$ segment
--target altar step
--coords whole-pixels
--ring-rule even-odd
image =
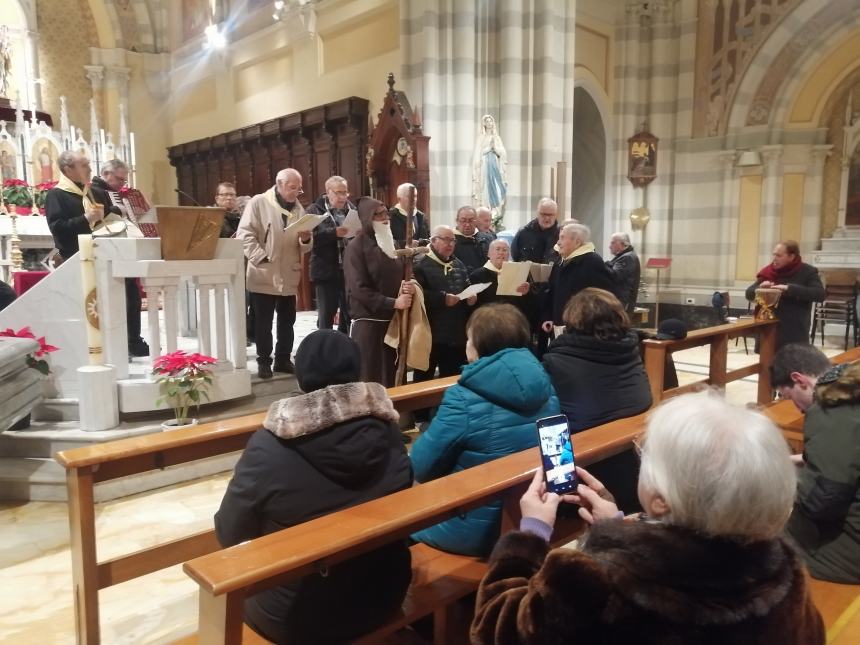
[[[813,252],[812,263],[820,269],[860,269],[860,226],[850,226],[835,230],[832,237],[821,239],[822,250]]]
[[[0,500],[28,501],[66,501],[65,471],[52,457],[58,451],[129,437],[138,436],[162,431],[161,422],[169,418],[169,413],[149,414],[127,415],[118,428],[97,432],[88,432],[81,430],[76,420],[33,421],[28,429],[0,433]],[[95,487],[96,501],[104,501],[218,473],[231,471],[239,454],[227,455],[109,482]],[[279,374],[271,379],[261,380],[254,374],[252,378],[252,395],[241,399],[205,405],[200,408],[199,419],[208,422],[266,410],[272,402],[299,393],[295,377]],[[45,408],[55,410],[63,408],[77,412],[77,401],[72,405],[67,401],[61,405],[48,401]]]

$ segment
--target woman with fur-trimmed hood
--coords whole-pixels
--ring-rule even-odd
[[[335,330],[317,330],[305,338],[296,352],[296,373],[299,386],[306,394],[273,402],[262,427],[252,436],[237,465],[214,522],[218,541],[227,547],[410,487],[414,477],[398,428],[398,413],[380,384],[359,382],[360,359],[357,343]],[[279,643],[344,642],[375,628],[399,609],[411,579],[410,553],[406,542],[400,540],[330,568],[326,577],[316,574],[253,596],[245,600],[245,621],[264,637]]]
[[[478,592],[471,632],[472,643],[599,643],[603,645],[694,644],[699,645],[771,643],[783,645],[816,645],[825,643],[824,623],[809,594],[805,569],[798,553],[779,536],[791,509],[796,482],[787,446],[778,429],[760,413],[731,406],[715,393],[705,392],[672,398],[651,414],[641,446],[640,501],[648,516],[625,521],[603,485],[580,467],[576,470],[581,482],[576,493],[565,500],[582,505],[578,513],[592,526],[580,550],[548,548],[560,496],[546,492],[541,468],[521,501],[521,530],[506,534],[497,544]]]
[[[797,496],[794,509],[786,531],[799,546],[812,576],[821,579],[841,583],[860,584],[860,362],[836,365],[818,378],[814,392],[814,403],[806,412],[804,427],[804,466],[799,470]]]

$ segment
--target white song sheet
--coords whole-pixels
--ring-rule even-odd
[[[286,230],[297,235],[304,232],[311,231],[329,216],[327,215],[320,215],[306,214],[287,226]]]
[[[496,294],[500,296],[523,296],[516,289],[526,282],[530,273],[530,269],[532,262],[504,262],[498,277],[498,286]]]
[[[549,280],[553,264],[531,263],[530,274],[533,282],[538,283],[546,282]]]
[[[479,294],[491,285],[491,283],[478,283],[469,286],[456,296],[461,300],[469,299],[471,296]]]

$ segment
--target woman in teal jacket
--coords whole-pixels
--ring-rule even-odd
[[[560,413],[560,405],[547,373],[528,348],[530,337],[528,322],[520,311],[510,304],[490,304],[480,308],[470,318],[467,329],[467,357],[471,363],[464,369],[458,382],[447,390],[436,415],[429,427],[415,443],[411,455],[416,482],[425,482],[538,445],[535,420]],[[488,556],[500,534],[501,502],[494,502],[416,533],[413,538],[445,551],[478,556]]]

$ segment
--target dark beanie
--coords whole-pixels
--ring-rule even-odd
[[[360,377],[360,352],[357,343],[339,331],[324,329],[312,332],[299,345],[295,359],[295,371],[299,387],[306,393],[332,385],[349,383],[358,381]]]

